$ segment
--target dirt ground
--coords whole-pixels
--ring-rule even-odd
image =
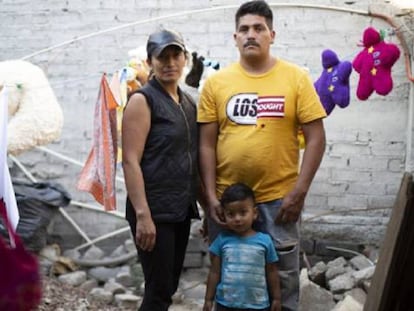
[[[55,278],[46,276],[43,276],[43,295],[42,302],[36,311],[113,311],[119,311],[121,310],[126,311],[133,310],[118,307],[114,305],[110,305],[99,303],[95,301],[89,301],[87,298],[87,293],[79,288],[74,287],[60,282]],[[172,305],[170,308],[171,311],[198,311],[202,308],[200,306],[191,301],[184,301],[180,303]]]
[[[64,284],[60,282],[56,279],[48,276],[43,276],[43,296],[41,304],[37,310],[40,311],[52,311],[87,310],[112,311],[119,310],[119,308],[115,306],[109,306],[104,304],[100,304],[96,302],[90,302],[86,299],[87,293],[81,289]]]

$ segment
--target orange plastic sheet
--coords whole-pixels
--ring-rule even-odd
[[[116,197],[115,184],[117,153],[117,118],[116,114],[117,102],[110,88],[105,73],[101,80],[98,98],[96,103],[94,117],[94,127],[93,144],[90,153],[82,170],[77,185],[79,190],[88,192],[92,194],[97,202],[103,205],[106,211],[116,210]]]

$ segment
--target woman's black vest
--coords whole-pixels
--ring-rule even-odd
[[[149,205],[154,222],[176,222],[183,221],[187,216],[198,217],[196,201],[196,195],[198,178],[197,167],[197,137],[196,106],[190,96],[179,89],[179,106],[162,87],[157,80],[153,78],[144,87],[137,91],[144,95],[151,111],[151,124],[141,162],[147,200]],[[127,207],[132,208],[131,203],[128,198]]]

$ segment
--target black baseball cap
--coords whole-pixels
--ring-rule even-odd
[[[160,31],[152,33],[148,38],[147,47],[146,46],[148,58],[152,57],[150,56],[158,57],[165,48],[172,45],[177,46],[184,51],[186,51],[183,38],[178,32],[171,30],[164,29]]]

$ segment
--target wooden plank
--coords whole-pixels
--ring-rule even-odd
[[[414,310],[414,292],[412,283],[414,278],[414,225],[413,227],[414,219],[414,204],[413,199],[410,199],[406,211],[407,221],[404,221],[404,225],[403,232],[407,232],[401,241],[399,249],[402,251],[401,254],[397,253],[398,260],[397,265],[399,268],[398,273],[394,273],[390,282],[395,288],[394,291],[393,299],[389,299],[389,303],[385,307],[392,311],[394,305],[394,310],[405,311],[410,310]]]
[[[414,310],[413,292],[411,283],[414,273],[414,268],[412,264],[414,257],[414,218],[413,189],[413,178],[411,174],[405,173],[403,177],[397,198],[394,205],[381,249],[379,258],[364,307],[364,311],[401,311]]]

